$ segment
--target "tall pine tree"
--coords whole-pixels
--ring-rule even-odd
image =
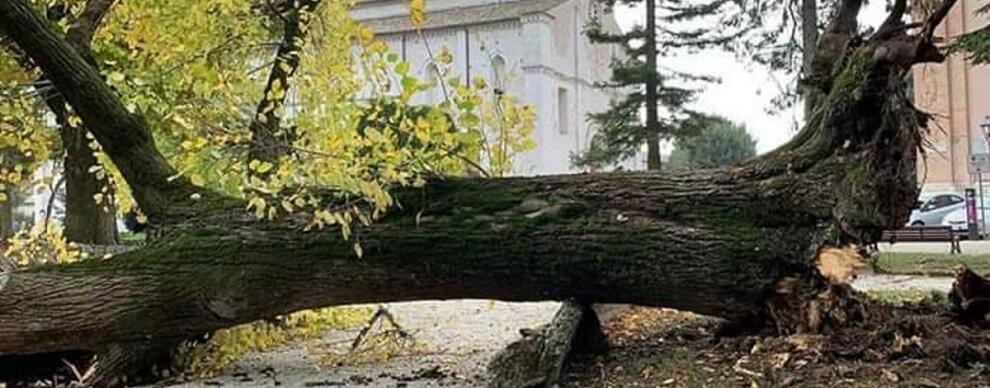
[[[619,162],[637,153],[645,143],[647,150],[647,168],[654,171],[661,168],[660,143],[664,141],[682,136],[697,126],[685,125],[700,115],[687,107],[698,91],[690,86],[694,82],[707,82],[715,80],[707,75],[687,73],[667,68],[657,62],[664,57],[688,50],[727,46],[750,29],[744,3],[738,0],[610,0],[593,0],[600,2],[611,12],[618,3],[629,6],[642,5],[646,15],[645,25],[639,25],[625,33],[611,33],[604,30],[600,20],[595,20],[586,28],[586,33],[593,42],[619,44],[624,50],[625,56],[613,59],[610,81],[599,86],[623,90],[623,99],[612,101],[608,110],[590,115],[589,120],[596,131],[586,151],[573,157],[574,164],[580,167],[599,168]],[[645,110],[645,121],[640,115]]]

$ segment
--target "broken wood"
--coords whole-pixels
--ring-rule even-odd
[[[413,336],[405,330],[399,325],[394,316],[385,306],[379,306],[378,310],[374,313],[372,317],[365,326],[358,334],[352,343],[350,351],[354,352],[359,350],[372,330],[380,324],[385,325],[386,323],[392,327],[392,331],[402,340],[413,340]]]
[[[509,345],[493,358],[488,367],[488,387],[495,388],[551,387],[558,382],[565,362],[569,356],[586,352],[603,353],[607,347],[605,337],[596,313],[589,305],[580,303],[573,300],[564,301],[551,322],[538,328],[520,330],[523,338]]]
[[[949,299],[953,307],[953,312],[957,314],[960,321],[966,323],[978,325],[985,327],[990,327],[990,281],[974,272],[970,269],[964,266],[956,269],[956,277],[949,295]]]

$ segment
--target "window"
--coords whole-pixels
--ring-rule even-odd
[[[935,197],[930,200],[923,206],[922,211],[929,211],[953,205],[958,203],[963,202],[963,198],[959,196],[953,195],[940,195]]]
[[[558,88],[557,98],[558,128],[559,134],[566,135],[568,132],[570,123],[568,119],[569,113],[569,101],[568,90],[564,88]]]
[[[496,89],[496,93],[504,93],[505,86],[507,82],[506,65],[505,59],[500,55],[496,55],[492,60],[491,67],[492,65],[492,86]]]

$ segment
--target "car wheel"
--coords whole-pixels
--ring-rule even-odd
[[[920,221],[915,221],[910,224],[910,226],[917,227],[924,226],[924,222]]]

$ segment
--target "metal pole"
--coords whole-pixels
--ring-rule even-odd
[[[984,204],[983,190],[982,171],[977,172],[978,178],[979,192],[980,200],[981,222],[981,229],[979,234],[981,239],[982,239],[986,230],[986,212]]]

